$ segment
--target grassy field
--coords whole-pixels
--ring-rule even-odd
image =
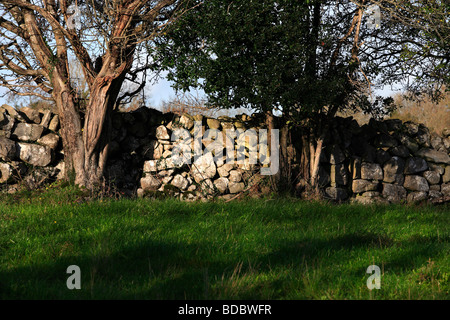
[[[129,199],[84,201],[84,193],[72,187],[66,187],[63,193],[56,187],[45,191],[3,197],[0,201],[0,299],[450,299],[450,214],[448,206],[363,206],[266,199],[230,202],[185,203],[174,200],[135,200]],[[81,290],[69,290],[66,286],[67,275],[66,270],[69,265],[78,265],[81,270]],[[367,267],[374,264],[381,268],[381,289],[369,291],[367,287]]]

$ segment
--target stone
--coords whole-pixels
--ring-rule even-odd
[[[379,148],[388,147],[386,148],[395,147],[398,145],[398,140],[393,137],[387,134],[383,133],[381,133],[375,138],[374,142],[374,146]]]
[[[167,129],[164,125],[161,125],[156,128],[156,138],[159,140],[169,140],[170,138],[170,136]]]
[[[185,190],[188,186],[188,180],[181,175],[179,174],[174,176],[172,181],[171,182],[172,185],[182,190]]]
[[[431,142],[430,140],[431,146],[434,150],[439,150],[443,145],[443,139],[440,137],[434,134],[431,137]]]
[[[194,121],[193,120],[189,115],[185,114],[182,114],[179,121],[182,127],[188,130],[192,129],[194,125]]]
[[[402,186],[400,185],[396,185],[388,183],[383,183],[383,189],[382,194],[384,198],[391,202],[399,202],[406,199],[407,193],[406,189]]]
[[[416,175],[408,175],[405,177],[404,186],[405,188],[411,191],[427,191],[429,190],[429,186],[427,180],[423,177]]]
[[[242,176],[240,172],[237,170],[231,170],[229,173],[229,181],[232,182],[240,182],[242,180]]]
[[[428,148],[423,148],[418,151],[417,151],[415,155],[419,157],[421,157],[430,162],[437,163],[450,164],[450,156],[446,153],[435,150]]]
[[[329,155],[328,153],[329,158],[329,162],[332,164],[338,164],[342,163],[345,159],[345,155],[344,154],[338,145],[332,145],[329,149]]]
[[[146,191],[156,191],[161,185],[162,184],[160,180],[157,178],[151,175],[147,175],[147,176],[140,179],[140,183],[143,190]]]
[[[1,163],[0,161],[0,183],[7,183],[12,181],[13,175],[13,169],[11,165],[7,163]]]
[[[398,131],[401,129],[402,125],[402,120],[398,119],[385,119],[384,122],[386,126],[388,131]]]
[[[437,184],[438,185],[430,185],[429,187],[431,192],[432,191],[440,191],[441,189],[441,185]]]
[[[3,104],[0,108],[0,113],[3,113],[5,111],[11,116],[15,118],[18,118],[23,121],[24,120],[13,107],[9,106],[10,105]]]
[[[205,121],[207,122],[207,126],[211,129],[219,129],[220,127],[220,121],[216,119],[209,118]]]
[[[379,183],[377,182],[373,182],[365,180],[359,179],[355,179],[357,180],[353,180],[352,185],[352,189],[353,193],[360,193],[370,191],[375,191],[378,189]]]
[[[234,167],[234,165],[230,163],[226,163],[221,166],[217,168],[218,173],[220,177],[228,177],[230,172]]]
[[[429,129],[422,125],[419,125],[418,133],[417,134],[415,138],[419,145],[427,147],[429,147],[431,146],[430,142],[430,134]]]
[[[428,197],[428,193],[423,191],[418,191],[420,192],[412,192],[408,194],[407,198],[407,202],[410,203],[414,203],[423,201],[427,199]]]
[[[440,180],[440,175],[438,172],[434,171],[426,171],[423,173],[424,179],[425,177],[428,182],[428,183],[432,185],[437,184],[439,184]]]
[[[15,123],[15,119],[7,113],[6,112],[2,113],[0,108],[0,128],[1,130],[9,132],[10,131],[13,129]]]
[[[406,135],[400,135],[400,142],[411,152],[416,152],[419,150],[419,146],[413,139]]]
[[[383,180],[383,171],[380,165],[375,163],[362,162],[361,167],[361,178],[367,180]]]
[[[40,124],[41,120],[41,116],[39,112],[29,107],[23,107],[18,110],[19,114],[28,122],[32,122],[36,124]]]
[[[334,187],[339,186],[337,185],[343,186],[348,184],[349,176],[347,172],[347,169],[345,165],[341,163],[342,164],[331,165],[330,174],[331,186]]]
[[[213,183],[211,179],[206,179],[202,181],[201,180],[200,187],[203,194],[210,195],[214,194],[215,190],[214,184]]]
[[[17,149],[16,142],[5,137],[0,137],[0,159],[4,161],[11,161],[16,159],[16,153]]]
[[[148,172],[156,172],[158,171],[157,166],[157,160],[149,160],[144,162],[143,172],[145,173]]]
[[[443,137],[449,137],[450,135],[450,128],[446,128],[444,129],[443,129],[442,133]]]
[[[431,199],[434,199],[443,197],[443,193],[439,192],[441,191],[430,190],[428,193],[428,197]]]
[[[45,128],[41,126],[36,124],[22,123],[18,123],[16,127],[13,132],[12,137],[16,138],[22,141],[30,141],[34,142],[38,140],[41,136]]]
[[[208,152],[195,160],[191,167],[191,175],[197,183],[199,183],[204,180],[213,178],[216,174],[217,171],[213,156],[211,152]]]
[[[223,194],[224,192],[225,194],[228,188],[229,181],[228,179],[224,177],[220,177],[214,181],[214,184],[218,191]]]
[[[444,165],[441,165],[432,163],[428,163],[429,167],[429,168],[431,171],[435,171],[439,173],[441,175],[443,175],[445,171],[445,169]]]
[[[245,187],[245,186],[243,182],[229,182],[228,188],[230,193],[233,194],[235,194],[243,191]]]
[[[52,149],[56,149],[58,146],[60,139],[60,138],[57,134],[53,133],[49,133],[49,134],[43,136],[37,140],[37,143],[48,147]]]
[[[20,159],[25,162],[35,166],[48,166],[52,162],[53,156],[53,152],[49,147],[35,144],[23,143],[17,143],[19,156]]]
[[[55,115],[50,122],[48,128],[51,132],[52,131],[56,132],[58,130],[59,126],[59,116],[57,115]]]
[[[450,166],[446,166],[445,171],[442,177],[443,183],[447,183],[450,182]]]
[[[408,158],[405,165],[404,173],[407,174],[414,174],[422,172],[428,169],[429,168],[427,163],[423,158],[413,157],[412,158]]]
[[[352,170],[352,179],[361,179],[361,158],[357,157],[353,157],[351,167],[352,167],[351,172]]]
[[[52,112],[49,110],[44,110],[43,113],[42,119],[40,123],[41,126],[47,129],[48,127],[49,129],[49,125],[52,118]]]
[[[416,124],[409,121],[403,124],[406,131],[410,136],[415,136],[417,134],[419,130],[419,126]]]
[[[403,173],[404,169],[404,162],[400,157],[394,156],[387,162],[386,163],[383,168],[384,176],[383,181],[389,183],[393,183],[401,185],[404,181],[404,177]]]
[[[444,196],[450,196],[450,183],[445,183],[447,184],[442,184],[441,187],[441,191]]]
[[[376,163],[383,165],[384,164],[389,160],[391,159],[391,155],[386,151],[382,149],[376,151]]]
[[[401,157],[406,158],[410,156],[410,152],[408,148],[407,147],[403,145],[399,145],[399,146],[392,148],[388,151],[394,156],[398,156]]]
[[[335,187],[329,187],[325,189],[325,197],[330,198],[337,201],[342,201],[348,198],[348,194],[346,189]]]

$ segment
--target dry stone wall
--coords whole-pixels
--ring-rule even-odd
[[[205,199],[216,197],[230,199],[244,191],[253,192],[252,186],[258,184],[263,187],[266,183],[265,176],[261,175],[262,169],[270,167],[268,137],[260,134],[266,129],[262,115],[240,115],[234,118],[221,117],[217,119],[187,115],[165,114],[153,109],[141,108],[134,111],[114,114],[112,121],[112,137],[107,168],[105,174],[111,184],[134,195],[142,196],[169,195],[186,200]],[[433,134],[424,125],[392,119],[381,121],[372,120],[361,127],[353,118],[338,118],[331,127],[320,162],[319,181],[324,198],[340,201],[373,202],[410,202],[450,198],[450,129],[444,130],[441,135]],[[0,188],[13,193],[23,183],[32,187],[64,176],[63,150],[59,133],[59,117],[49,111],[40,112],[27,107],[18,110],[3,104],[0,109]],[[173,155],[183,154],[184,163]]]

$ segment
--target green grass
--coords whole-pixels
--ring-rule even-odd
[[[449,208],[444,206],[378,206],[342,205],[295,201],[291,199],[238,201],[234,202],[186,203],[173,200],[134,200],[130,199],[83,201],[85,193],[71,187],[63,187],[64,193],[56,187],[42,192],[3,196],[0,202],[0,299],[450,299],[450,281]],[[367,266],[376,264],[382,269],[381,290],[367,290]],[[75,264],[81,268],[81,290],[70,290],[66,288],[67,266]]]

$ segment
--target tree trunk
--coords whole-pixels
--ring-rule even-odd
[[[80,115],[76,105],[72,88],[64,81],[60,78],[56,78],[54,87],[53,96],[57,106],[61,129],[60,133],[64,149],[64,157],[66,177],[73,179],[76,184],[84,185],[87,178],[84,168],[84,145],[82,137],[82,129]]]

